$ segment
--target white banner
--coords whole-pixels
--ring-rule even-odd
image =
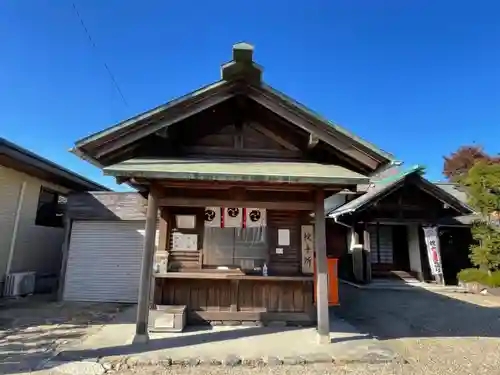
[[[266,226],[266,209],[252,208],[245,208],[237,207],[233,208],[229,207],[205,207],[205,227],[217,227],[222,228],[226,227],[246,228],[259,227]]]
[[[423,227],[427,252],[428,259],[432,275],[443,275],[439,244],[438,227]]]
[[[221,208],[219,207],[207,207],[206,206],[204,216],[205,214],[205,226],[210,227],[221,227]]]
[[[243,217],[243,208],[233,207],[225,207],[224,210],[223,223],[223,227],[227,228],[230,227],[242,227]]]
[[[250,228],[253,227],[257,227],[266,226],[266,211],[265,209],[253,208],[244,208],[245,214],[244,227]]]

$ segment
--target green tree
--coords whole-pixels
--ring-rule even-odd
[[[475,223],[472,229],[473,238],[477,241],[470,248],[471,251],[470,258],[473,264],[478,267],[489,272],[496,269],[500,266],[500,229],[498,220],[500,208],[500,164],[496,163],[492,163],[486,159],[479,160],[471,167],[462,182],[467,188],[469,196],[469,204],[479,213],[483,219]]]

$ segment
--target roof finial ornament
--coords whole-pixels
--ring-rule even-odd
[[[242,80],[254,84],[260,84],[263,69],[253,61],[253,56],[254,46],[245,42],[240,42],[233,45],[233,57],[232,61],[222,65],[221,70],[222,79],[227,81],[232,80]]]
[[[233,45],[233,60],[237,62],[244,62],[249,63],[253,61],[253,54],[254,46],[248,43],[244,42],[240,42]]]

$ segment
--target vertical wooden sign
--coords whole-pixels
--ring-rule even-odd
[[[301,225],[301,268],[303,274],[313,274],[314,270],[314,229],[313,225]]]

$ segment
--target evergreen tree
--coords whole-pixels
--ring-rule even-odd
[[[484,270],[489,272],[496,269],[500,266],[500,228],[499,224],[500,200],[500,163],[492,163],[487,159],[481,159],[474,164],[469,170],[462,182],[467,188],[469,196],[469,204],[482,216],[483,220],[476,222],[472,229],[473,238],[477,242],[470,247],[471,252],[470,257],[473,264]]]

